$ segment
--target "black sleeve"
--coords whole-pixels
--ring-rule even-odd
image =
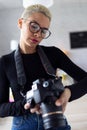
[[[58,67],[64,71],[76,81],[79,81],[85,77],[87,77],[87,72],[86,72],[72,61],[67,55],[63,53],[60,49],[56,48],[55,49],[54,54],[55,54],[53,59],[58,60],[56,62]]]
[[[6,75],[6,71],[5,73],[4,68],[2,57],[0,60],[0,117],[13,116],[15,116],[22,115],[28,111],[24,110],[24,100],[20,100],[16,102],[9,102],[9,83],[8,79]]]
[[[29,113],[29,110],[25,110],[24,107],[24,101],[18,100],[20,101],[12,102],[0,103],[0,117],[14,116],[18,116],[23,115]]]
[[[86,72],[81,68],[78,66],[73,62],[72,62],[70,58],[69,59],[67,55],[66,55],[60,50],[56,48],[55,47],[55,52],[53,53],[57,54],[57,58],[56,56],[57,62],[56,60],[57,66],[59,63],[59,67],[63,70],[76,81],[76,83],[66,87],[69,88],[71,91],[71,96],[70,101],[80,98],[80,97],[85,95],[87,92],[87,72]],[[55,57],[54,58],[55,60]]]
[[[87,77],[86,77],[80,81],[79,82],[69,86],[65,86],[65,88],[69,88],[71,92],[71,96],[69,101],[72,101],[81,97],[81,96],[85,96],[83,95],[87,94]]]

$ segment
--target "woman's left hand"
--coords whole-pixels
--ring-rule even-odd
[[[66,88],[65,88],[64,92],[61,94],[60,98],[56,100],[56,103],[55,101],[56,106],[62,106],[62,108],[63,114],[65,110],[68,102],[71,96],[71,92],[70,89]]]

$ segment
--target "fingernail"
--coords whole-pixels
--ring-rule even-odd
[[[59,106],[62,104],[60,102],[56,102],[56,105]]]

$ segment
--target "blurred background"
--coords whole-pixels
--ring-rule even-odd
[[[41,44],[43,44],[46,46],[55,46],[59,48],[65,52],[74,62],[86,71],[87,71],[87,0],[54,0],[52,5],[49,8],[52,14],[52,20],[50,28],[52,34],[49,39],[43,40]],[[19,43],[20,31],[17,26],[18,17],[19,19],[21,16],[22,11],[24,10],[23,1],[21,0],[13,0],[15,1],[9,0],[0,0],[0,56],[11,52],[17,45]],[[72,130],[87,130],[87,107],[86,103],[87,99],[87,94],[80,99],[74,101],[70,103],[69,104],[65,113],[68,118],[69,121],[72,126]],[[7,130],[7,128],[10,130],[12,118],[5,118],[1,119],[0,117],[0,129]],[[60,71],[64,79],[64,82],[68,84],[73,82],[70,77],[67,77],[67,74],[64,73]],[[27,0],[29,1],[33,1],[35,0]],[[42,1],[46,1],[48,0],[44,0]]]

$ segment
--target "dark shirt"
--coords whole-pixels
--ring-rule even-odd
[[[24,110],[24,99],[20,93],[20,91],[22,88],[23,87],[18,84],[16,68],[15,64],[14,55],[14,51],[10,53],[10,54],[2,56],[0,60],[0,117],[13,116],[17,116],[26,114],[29,110]],[[66,72],[69,75],[76,81],[78,81],[82,80],[81,83],[69,86],[72,94],[70,101],[74,100],[86,94],[87,90],[87,78],[84,77],[87,77],[87,73],[79,67],[72,62],[61,50],[55,47],[46,47],[42,46],[42,47],[50,62],[54,68],[55,69],[59,68]],[[44,78],[47,79],[51,77],[46,73],[46,72],[42,64],[39,56],[37,52],[33,53],[35,54],[21,54],[22,56],[23,63],[24,69],[26,76],[27,81],[24,87],[24,93],[31,89],[32,82],[40,78]],[[9,88],[11,88],[14,98],[14,102],[9,102]],[[81,79],[85,78],[84,79],[84,80]],[[84,81],[85,79],[85,83]]]

